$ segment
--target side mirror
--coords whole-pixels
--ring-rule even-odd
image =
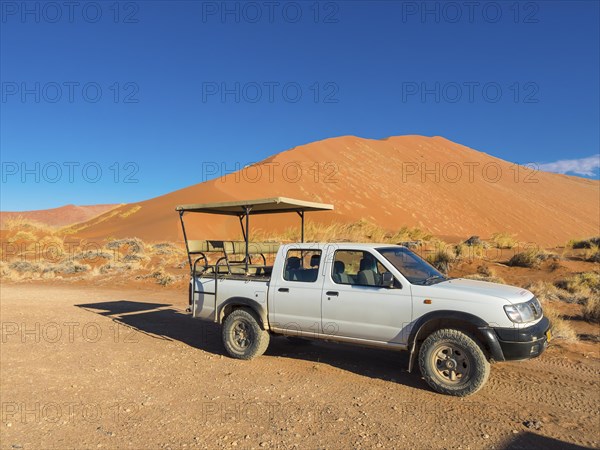
[[[382,275],[382,280],[381,285],[384,287],[389,288],[393,288],[394,286],[394,276],[389,272],[384,272]]]

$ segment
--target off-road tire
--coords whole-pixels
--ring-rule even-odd
[[[453,329],[440,329],[428,336],[419,348],[419,364],[421,373],[428,385],[437,392],[449,395],[464,397],[475,393],[486,383],[490,372],[490,364],[481,348],[475,339],[468,333]]]
[[[270,337],[268,331],[262,329],[257,318],[253,313],[246,309],[236,309],[225,318],[222,328],[222,338],[224,346],[227,352],[231,357],[239,359],[248,360],[261,355],[265,352],[269,345]]]

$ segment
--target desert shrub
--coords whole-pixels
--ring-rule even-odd
[[[575,249],[589,249],[593,247],[600,247],[600,235],[595,237],[591,237],[586,239],[571,240],[567,243],[567,247]]]
[[[550,253],[538,248],[533,248],[517,253],[511,257],[511,258],[508,262],[508,266],[514,266],[530,268],[535,268],[539,267],[542,262],[550,258],[558,259],[557,255]]]
[[[477,273],[483,276],[489,277],[494,275],[494,271],[488,266],[484,264],[477,266]]]
[[[3,229],[10,231],[28,231],[36,233],[45,234],[51,234],[56,231],[56,228],[31,219],[28,219],[21,216],[16,216],[18,217],[9,218],[4,221],[3,225]]]
[[[551,331],[554,338],[563,340],[568,343],[573,343],[578,341],[577,334],[569,322],[563,318],[559,313],[552,305],[552,304],[546,301],[542,301],[542,305],[544,314],[551,321]]]
[[[34,242],[38,239],[37,236],[30,231],[17,231],[16,233],[8,238],[8,242]]]
[[[313,242],[327,241],[334,242],[348,242],[352,241],[365,242],[398,243],[412,242],[420,245],[425,242],[432,242],[436,239],[428,232],[415,227],[403,227],[397,231],[390,231],[365,219],[347,223],[336,223],[326,224],[314,222],[307,222],[305,226],[305,235],[306,241]],[[293,242],[299,240],[299,232],[297,227],[291,227],[279,233],[257,229],[252,234],[257,241]]]
[[[432,240],[433,236],[429,233],[419,228],[415,227],[403,227],[397,232],[389,236],[389,242],[428,242]]]
[[[156,279],[157,284],[161,285],[162,286],[166,286],[173,283],[175,279],[172,275],[161,269],[161,270],[155,272],[151,275]]]
[[[600,246],[596,245],[594,245],[589,248],[590,249],[586,249],[583,256],[585,261],[591,262],[600,263]]]
[[[568,303],[577,303],[585,306],[589,302],[593,302],[600,295],[594,289],[584,284],[579,284],[571,279],[557,281],[555,284],[539,281],[526,285],[525,288],[533,292],[540,300],[549,301],[560,301]]]
[[[544,314],[551,322],[551,330],[554,337],[570,343],[577,341],[577,334],[569,322],[562,318],[562,317],[552,303],[554,301],[565,301],[565,296],[569,296],[568,292],[561,289],[550,283],[541,281],[537,281],[526,286],[526,289],[531,290],[541,303],[543,308]]]
[[[557,259],[556,259],[552,261],[549,266],[549,270],[554,271],[558,269],[562,266],[559,260]]]
[[[99,270],[100,274],[107,274],[111,272],[116,272],[118,273],[126,271],[132,270],[137,267],[133,264],[127,263],[123,263],[117,262],[115,263],[108,263],[100,266]]]
[[[593,295],[588,298],[583,309],[583,315],[586,320],[593,322],[600,322],[600,295]]]
[[[41,268],[40,264],[24,260],[19,261],[14,261],[9,264],[8,268],[22,274],[25,273],[40,272],[42,268]]]
[[[45,268],[44,267],[44,272],[51,272],[63,274],[73,274],[82,273],[90,270],[90,266],[86,264],[82,264],[71,261],[66,261],[55,265],[51,265]]]
[[[112,259],[113,255],[110,253],[99,250],[90,250],[78,253],[74,255],[73,259],[78,260],[84,260],[93,262],[94,261],[103,259],[108,260]]]
[[[514,236],[510,234],[506,233],[495,233],[491,236],[491,240],[495,247],[502,249],[511,249],[515,247],[518,243]]]
[[[180,255],[184,253],[183,249],[172,243],[168,242],[161,243],[156,243],[151,246],[151,253],[158,255]]]
[[[558,301],[562,300],[561,291],[564,291],[551,283],[541,281],[537,281],[529,284],[524,287],[533,293],[541,301]]]
[[[144,259],[144,258],[143,254],[141,257],[139,254],[125,254],[121,259],[122,261],[126,263],[129,262],[136,262],[140,261]]]
[[[473,274],[467,275],[462,278],[465,278],[480,281],[492,282],[493,283],[506,284],[505,280],[500,277],[498,277],[494,275],[485,275],[478,273],[477,274]]]
[[[478,258],[483,258],[485,255],[485,246],[481,244],[477,244],[469,245],[465,243],[461,243],[454,246],[453,250],[457,259],[465,259],[472,260]]]
[[[124,251],[130,254],[144,253],[144,246],[143,242],[138,238],[125,238],[123,239],[117,239],[109,241],[105,246],[108,250],[115,250]]]
[[[583,272],[555,282],[555,285],[560,288],[566,290],[571,293],[575,293],[588,290],[600,293],[600,273],[596,272]]]
[[[452,265],[455,261],[455,256],[449,249],[445,248],[440,248],[430,255],[427,255],[425,259],[432,265],[439,270],[445,273],[449,271]]]
[[[0,260],[0,277],[4,279],[13,279],[13,272],[8,263],[4,261]]]

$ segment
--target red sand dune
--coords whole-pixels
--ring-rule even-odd
[[[118,206],[116,205],[104,204],[106,205],[91,205],[87,206],[67,205],[61,207],[50,209],[19,212],[0,212],[0,229],[4,229],[4,224],[6,219],[21,217],[39,222],[46,225],[59,227],[66,226],[86,221]]]
[[[597,235],[600,227],[600,181],[544,172],[536,172],[455,143],[441,137],[403,136],[377,140],[346,136],[303,145],[275,155],[240,172],[195,185],[139,203],[121,206],[83,224],[78,234],[83,237],[92,238],[136,236],[149,241],[182,239],[175,206],[179,204],[284,196],[334,204],[335,212],[308,214],[307,219],[321,222],[369,220],[391,230],[406,226],[417,226],[439,236],[467,237],[473,235],[488,237],[495,232],[513,232],[519,239],[546,245],[563,244],[569,239]],[[188,235],[192,238],[239,238],[237,219],[206,215],[196,215]],[[296,214],[252,218],[254,228],[280,228],[299,224]]]

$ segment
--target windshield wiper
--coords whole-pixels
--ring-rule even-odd
[[[446,280],[446,277],[439,275],[433,275],[424,280],[422,284],[429,284],[434,281],[438,279],[441,279]]]

